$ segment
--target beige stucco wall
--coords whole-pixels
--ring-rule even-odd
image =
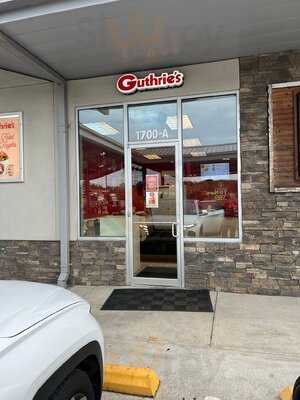
[[[75,108],[77,107],[114,104],[121,104],[127,102],[135,102],[167,98],[205,94],[236,90],[239,90],[239,61],[237,59],[226,61],[171,68],[158,71],[156,72],[171,71],[177,69],[184,73],[185,77],[183,86],[179,88],[168,89],[140,92],[127,96],[120,93],[116,90],[115,85],[118,76],[109,76],[82,80],[68,81],[68,108],[69,126],[70,166],[70,234],[71,240],[76,240],[78,237],[78,204],[77,181],[76,129]]]
[[[0,113],[22,111],[24,116],[24,183],[0,183],[0,219],[1,223],[0,240],[58,240],[56,204],[56,180],[53,105],[53,88],[52,84],[19,75],[1,71],[0,78]]]

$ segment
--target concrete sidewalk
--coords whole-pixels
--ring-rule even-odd
[[[135,366],[150,367],[156,370],[161,380],[161,384],[156,399],[161,400],[194,400],[202,400],[207,396],[214,396],[222,400],[278,400],[278,392],[285,386],[294,382],[300,374],[300,298],[259,296],[224,293],[211,293],[215,313],[128,311],[101,311],[100,307],[113,289],[108,287],[76,287],[70,289],[91,302],[93,313],[100,322],[104,333],[106,350],[106,362],[127,364]],[[134,397],[104,392],[103,400],[118,399],[134,399]]]

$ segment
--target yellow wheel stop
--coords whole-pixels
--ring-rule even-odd
[[[281,391],[279,396],[281,400],[292,400],[293,388],[292,386],[289,386],[285,388]]]
[[[152,369],[148,368],[136,368],[123,365],[106,364],[104,368],[104,379],[103,390],[108,391],[150,397],[154,397],[156,393],[160,383],[159,379],[156,373]]]

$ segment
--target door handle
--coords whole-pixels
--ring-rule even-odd
[[[191,229],[197,225],[195,224],[187,224],[189,225],[184,225],[184,229]]]
[[[177,223],[172,223],[172,236],[175,238],[177,238]],[[175,225],[176,227],[176,234],[175,231]]]

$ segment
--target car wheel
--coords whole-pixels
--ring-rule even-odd
[[[294,387],[292,400],[300,400],[300,376],[296,381]]]
[[[90,380],[88,375],[83,370],[75,369],[55,391],[49,400],[95,400],[95,394],[93,386]]]

